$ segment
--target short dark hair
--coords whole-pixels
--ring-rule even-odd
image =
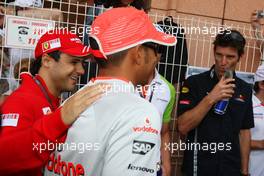
[[[214,43],[213,41],[214,47],[214,51],[215,51],[217,46],[226,47],[231,47],[236,49],[238,53],[238,56],[241,57],[244,53],[244,49],[246,42],[245,38],[243,36],[239,31],[235,30],[226,30],[221,33],[219,33],[216,37]]]
[[[106,68],[108,64],[112,64],[113,65],[118,66],[120,65],[127,54],[128,52],[128,50],[123,50],[125,51],[121,51],[117,53],[113,54],[107,56],[107,60],[103,58],[94,57],[94,58],[96,62],[99,66],[101,68]],[[94,50],[99,50],[99,46],[95,39],[91,37],[89,37],[89,39],[90,47]]]
[[[34,60],[33,60],[32,64],[30,68],[30,73],[34,76],[38,73],[41,67],[42,57],[41,55],[40,57],[39,57]],[[47,54],[51,57],[57,62],[59,61],[61,53],[60,51],[54,51],[50,53]]]
[[[121,7],[125,6],[124,5],[121,0],[108,0],[101,3],[102,4],[103,4],[105,8],[108,8],[112,6],[114,8]],[[148,2],[144,2],[147,0],[134,0],[134,1],[130,3],[130,6],[134,7],[139,10],[143,10],[141,9],[147,10],[147,8]]]
[[[257,93],[258,92],[260,88],[259,87],[259,82],[255,82],[253,88],[253,90]]]

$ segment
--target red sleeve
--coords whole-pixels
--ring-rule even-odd
[[[66,135],[67,130],[69,127],[64,124],[61,118],[61,108],[59,108],[54,112],[50,114],[41,117],[37,117],[38,120],[34,120],[32,109],[31,112],[26,105],[22,105],[20,104],[19,108],[16,106],[7,106],[5,109],[5,104],[2,108],[2,114],[11,113],[18,113],[19,117],[18,128],[14,127],[4,127],[1,129],[0,146],[0,173],[4,173],[8,174],[33,169],[39,168],[43,167],[48,160],[50,153],[55,150],[54,145],[59,142],[64,142]],[[14,110],[20,110],[22,106],[23,110],[19,112]],[[17,98],[15,102],[19,104],[19,100]],[[23,124],[24,126],[20,128],[19,125]]]

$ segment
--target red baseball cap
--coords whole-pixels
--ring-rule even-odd
[[[175,37],[171,35],[168,35],[163,32],[157,30],[148,16],[144,11],[136,9],[132,7],[124,7],[120,8],[114,8],[107,11],[103,13],[96,18],[92,24],[92,30],[90,36],[96,40],[99,46],[100,53],[102,54],[102,57],[107,58],[106,56],[122,51],[147,42],[151,42],[156,43],[162,45],[170,46],[174,46],[177,42]],[[98,56],[98,52],[96,55]]]
[[[90,47],[83,45],[82,42],[77,35],[72,33],[66,29],[65,28],[63,29],[57,29],[51,30],[45,33],[39,40],[35,48],[35,58],[37,58],[43,55],[43,54],[52,52],[57,50],[70,55],[78,57],[82,57],[86,56],[90,54]]]

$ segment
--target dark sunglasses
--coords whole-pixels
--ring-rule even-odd
[[[149,48],[153,49],[155,53],[155,55],[160,54],[162,54],[166,48],[166,47],[155,43],[149,42],[147,43],[143,43],[142,45]]]

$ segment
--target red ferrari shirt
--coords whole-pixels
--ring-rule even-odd
[[[0,136],[0,171],[1,175],[28,175],[26,176],[34,175],[34,176],[42,174],[42,168],[47,161],[51,152],[55,149],[52,143],[64,142],[68,126],[65,125],[62,120],[59,105],[59,98],[55,97],[49,92],[43,79],[39,76],[33,77],[28,73],[24,73],[21,75],[22,81],[22,85],[8,97],[1,108],[2,116],[1,114],[2,126]]]

